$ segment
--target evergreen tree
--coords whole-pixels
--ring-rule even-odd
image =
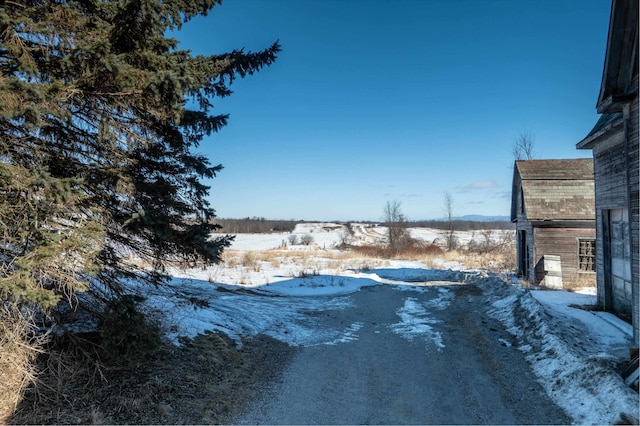
[[[177,40],[165,36],[166,31],[180,29],[183,23],[198,15],[205,15],[221,0],[13,0],[0,3],[0,296],[22,302],[34,302],[44,308],[55,306],[61,297],[72,295],[95,280],[117,295],[128,278],[139,278],[155,284],[162,283],[165,262],[217,262],[231,237],[209,239],[210,233],[220,228],[212,223],[214,212],[206,199],[209,188],[200,181],[215,176],[222,169],[195,151],[201,141],[226,124],[228,116],[210,114],[214,98],[228,96],[233,79],[253,73],[273,62],[280,48],[277,42],[261,52],[234,51],[213,56],[194,56],[188,51],[178,49]],[[153,265],[151,274],[139,265]]]

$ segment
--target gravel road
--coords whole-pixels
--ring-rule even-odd
[[[367,288],[347,296],[353,302],[350,309],[323,312],[321,324],[330,327],[347,327],[355,325],[355,339],[333,345],[321,345],[302,348],[294,356],[279,378],[254,391],[248,408],[230,420],[237,424],[568,424],[572,421],[546,395],[538,383],[522,353],[510,343],[510,337],[500,324],[488,317],[480,290],[473,285],[424,286],[418,291],[407,291],[395,286],[383,285]]]

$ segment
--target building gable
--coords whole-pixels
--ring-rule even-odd
[[[524,215],[528,221],[591,220],[595,220],[595,202],[593,168],[593,159],[571,159],[569,160],[521,160],[515,162],[512,192],[511,221],[515,221],[518,217]]]

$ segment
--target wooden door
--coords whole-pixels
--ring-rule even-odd
[[[606,262],[605,277],[605,302],[607,308],[623,315],[631,315],[632,302],[630,229],[627,209],[612,209],[605,212],[604,230]]]

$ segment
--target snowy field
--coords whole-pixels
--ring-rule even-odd
[[[174,278],[167,288],[143,289],[147,307],[162,313],[167,337],[179,345],[181,337],[191,337],[209,330],[219,330],[229,335],[241,346],[241,338],[264,334],[295,346],[334,345],[358,339],[359,323],[349,324],[340,329],[318,329],[315,319],[320,312],[350,308],[349,298],[344,296],[367,286],[387,285],[402,286],[398,289],[452,282],[478,285],[483,291],[492,316],[500,320],[513,337],[512,342],[500,341],[495,344],[514,345],[524,353],[547,393],[579,424],[611,424],[621,421],[620,413],[625,413],[624,421],[638,422],[638,394],[626,386],[614,369],[616,363],[628,358],[628,348],[633,346],[631,326],[611,314],[575,308],[595,304],[594,288],[579,292],[532,290],[525,288],[506,274],[499,276],[465,268],[462,263],[442,260],[436,263],[437,267],[416,261],[362,259],[340,256],[336,247],[348,237],[352,243],[372,244],[384,238],[385,228],[359,225],[354,235],[346,235],[343,227],[332,224],[302,224],[292,234],[313,236],[313,243],[305,246],[288,244],[291,233],[260,235],[238,235],[229,252],[227,263],[213,268],[169,271]],[[428,309],[446,309],[449,294],[445,289],[429,307],[411,305],[411,298],[398,313],[398,322],[392,330],[405,336],[429,333]],[[430,242],[436,241],[444,235],[440,231],[426,229],[411,229],[412,236]],[[469,242],[478,233],[458,233],[459,240]],[[492,238],[501,239],[505,231],[496,231]],[[433,335],[434,344],[441,345],[441,336]]]
[[[237,234],[235,240],[232,244],[231,250],[265,250],[281,248],[285,247],[289,249],[301,249],[301,245],[292,246],[288,244],[291,234],[300,237],[307,235],[313,237],[312,247],[316,249],[328,249],[333,248],[344,242],[348,242],[353,245],[370,245],[383,244],[386,238],[387,227],[373,224],[361,224],[355,223],[351,225],[353,233],[349,233],[344,225],[332,223],[303,223],[297,225],[291,233],[283,232],[268,234]],[[438,245],[444,248],[447,231],[428,228],[408,228],[411,237],[424,242]],[[486,238],[487,231],[456,231],[455,236],[461,246],[466,246],[471,240],[482,241]],[[513,235],[515,231],[504,230],[489,231],[491,239],[497,242],[506,235]]]

